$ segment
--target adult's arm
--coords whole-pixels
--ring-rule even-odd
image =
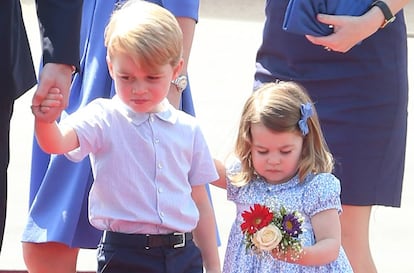
[[[80,51],[79,47],[80,41],[80,29],[82,13],[82,0],[36,0],[38,19],[39,19],[40,31],[42,41],[43,57],[43,63],[54,63],[65,64],[79,68]]]
[[[79,69],[80,49],[79,50],[80,36],[80,30],[83,0],[36,0],[38,18],[39,22],[43,54],[43,61],[44,67],[41,72],[39,78],[39,83],[32,100],[33,111],[38,113],[37,117],[45,121],[53,122],[68,103],[70,86],[73,72]],[[63,96],[62,104],[57,108],[47,111],[43,110],[40,106],[43,100],[51,88],[58,88]]]
[[[194,36],[195,28],[196,24],[198,20],[199,6],[199,0],[167,0],[163,2],[165,8],[175,15],[183,33],[183,54],[184,64],[182,70],[180,74],[187,75],[187,70]],[[172,85],[169,93],[168,98],[170,102],[174,107],[178,108],[180,103],[181,95],[177,90],[175,86]]]

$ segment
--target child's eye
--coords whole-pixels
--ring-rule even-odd
[[[285,151],[280,151],[281,154],[287,154],[291,153],[291,150],[283,150]]]
[[[131,77],[127,75],[122,75],[118,77],[124,81],[130,81],[131,79]]]
[[[257,153],[261,155],[264,155],[268,153],[268,151],[264,150],[257,150]]]
[[[160,79],[162,77],[158,76],[148,76],[148,79],[152,81],[155,81]]]

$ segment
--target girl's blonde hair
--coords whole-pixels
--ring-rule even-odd
[[[183,45],[182,42],[183,38],[181,29],[175,17],[166,9],[158,5],[148,2],[140,0],[129,0],[124,3],[117,9],[113,13],[105,30],[105,44],[108,56],[110,58],[119,53],[128,54],[133,58],[135,63],[138,63],[148,68],[155,68],[162,65],[169,64],[176,66],[179,62],[182,56]]]
[[[278,82],[265,84],[251,95],[244,106],[240,122],[238,135],[236,140],[235,153],[241,162],[241,172],[230,178],[235,185],[241,186],[246,184],[254,178],[255,172],[252,162],[251,149],[252,140],[251,129],[251,125],[259,123],[271,130],[277,132],[296,132],[302,135],[304,139],[298,172],[300,181],[303,181],[306,175],[310,173],[331,172],[333,168],[334,161],[323,136],[316,111],[310,98],[302,86],[293,82]],[[299,126],[299,122],[303,117],[301,111],[301,106],[306,104],[311,105],[313,114],[305,120],[309,131],[305,136]]]

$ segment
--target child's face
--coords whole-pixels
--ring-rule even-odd
[[[261,124],[255,124],[251,125],[252,143],[251,149],[253,166],[258,174],[266,179],[268,183],[277,184],[285,182],[292,178],[297,172],[303,144],[303,137],[299,134],[295,132],[275,132],[270,130]]]
[[[123,102],[136,112],[156,112],[160,111],[160,104],[167,96],[170,86],[172,80],[177,77],[181,69],[182,63],[181,61],[176,67],[173,67],[169,64],[161,65],[150,71],[145,67],[141,66],[133,61],[133,60],[129,55],[121,53],[107,59],[108,68],[111,76],[114,80],[116,93]]]

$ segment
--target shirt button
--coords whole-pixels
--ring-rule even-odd
[[[158,163],[158,169],[162,169],[163,168],[161,163]]]

